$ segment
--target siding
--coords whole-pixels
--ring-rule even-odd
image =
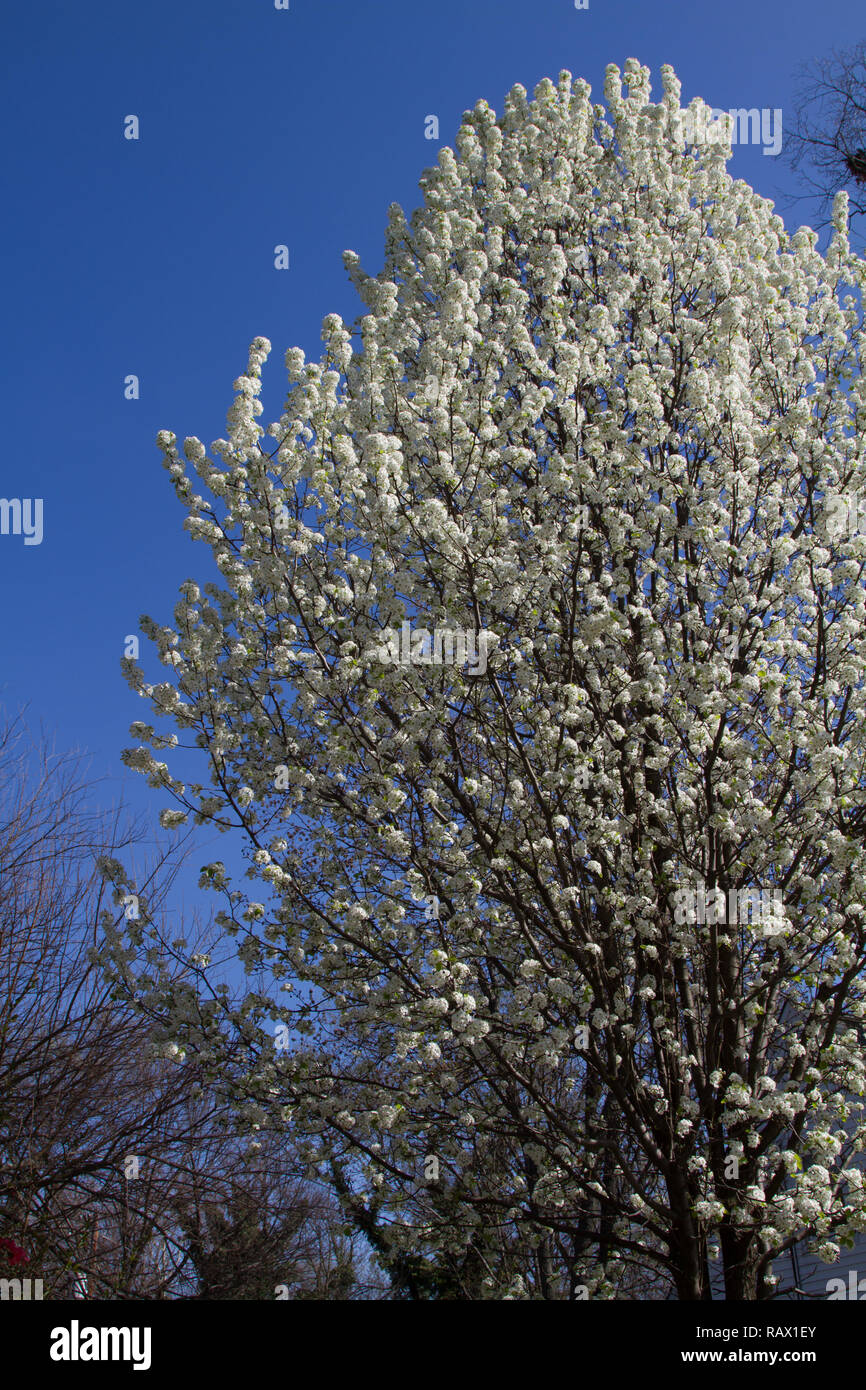
[[[827,1281],[841,1278],[845,1282],[847,1298],[850,1288],[848,1275],[853,1272],[858,1280],[865,1282],[859,1294],[860,1301],[866,1301],[866,1236],[859,1236],[851,1250],[842,1249],[836,1264],[828,1265],[822,1262],[801,1241],[795,1248],[794,1256],[789,1252],[774,1262],[774,1272],[778,1277],[776,1300],[781,1301],[802,1301],[802,1296],[794,1292],[795,1287],[801,1289],[807,1301],[828,1300]],[[723,1278],[720,1261],[710,1264],[712,1293],[715,1300],[724,1300]]]

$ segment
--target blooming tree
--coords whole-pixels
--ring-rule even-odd
[[[160,999],[166,1034],[230,1080],[249,1126],[289,1128],[415,1296],[573,1298],[630,1296],[647,1272],[682,1300],[708,1298],[714,1256],[729,1299],[771,1296],[774,1257],[804,1237],[829,1261],[866,1223],[859,1154],[864,1150],[864,702],[866,537],[838,509],[865,479],[862,291],[866,266],[850,249],[842,194],[825,254],[808,227],[791,236],[766,200],[728,174],[729,134],[689,145],[702,102],[684,111],[672,69],[655,104],[645,67],[608,68],[603,106],[571,74],[508,94],[502,116],[480,101],[422,183],[425,204],[409,220],[391,207],[383,272],[371,278],[350,251],[344,261],[367,309],[356,338],[335,314],[324,319],[322,361],[287,352],[290,386],[282,418],[262,429],[259,376],[271,345],[255,339],[224,440],[158,438],[191,535],[211,547],[223,584],[184,582],[173,625],[142,622],[171,678],[155,684],[131,661],[126,675],[155,711],[124,758],[175,800],[163,821],[241,828],[260,897],[253,901],[219,861],[201,879],[224,898],[217,920],[251,978],[241,997],[200,988],[147,978],[149,1005]],[[209,783],[192,785],[156,755],[183,737],[208,755]]]

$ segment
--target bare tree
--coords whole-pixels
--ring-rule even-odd
[[[239,1161],[224,1166],[217,1181],[192,1177],[178,1203],[179,1226],[194,1282],[190,1296],[199,1300],[305,1299],[343,1299],[360,1295],[359,1273],[365,1265],[365,1253],[357,1235],[346,1235],[340,1228],[344,1222],[329,1193],[298,1175],[298,1167],[281,1137],[270,1136],[245,1166]]]
[[[26,1251],[51,1294],[81,1290],[100,1240],[101,1202],[115,1188],[119,1193],[126,1173],[159,1150],[189,1092],[191,1078],[152,1055],[147,1021],[116,999],[113,986],[92,961],[98,917],[108,896],[98,861],[101,855],[140,843],[141,835],[122,808],[109,813],[92,808],[93,785],[79,755],[54,755],[44,742],[32,742],[20,720],[5,725],[0,733],[0,1181],[0,1231]],[[164,901],[182,859],[160,852],[147,880],[156,902]],[[120,910],[136,912],[131,902]]]
[[[31,741],[21,720],[0,726],[0,1272],[3,1296],[17,1296],[20,1278],[39,1278],[47,1298],[274,1297],[277,1285],[285,1284],[291,1296],[343,1297],[354,1284],[352,1249],[337,1233],[338,1211],[300,1178],[286,1145],[270,1149],[266,1176],[249,1171],[250,1142],[239,1139],[232,1115],[195,1061],[164,1053],[146,1011],[133,1007],[117,978],[106,975],[94,957],[106,912],[134,923],[139,913],[160,917],[185,852],[157,851],[134,894],[114,894],[102,870],[107,856],[143,848],[140,833],[122,808],[109,813],[92,808],[93,787],[79,755],[53,755],[44,742]]]
[[[810,196],[816,199],[821,213],[827,219],[834,195],[842,188],[848,189],[852,217],[866,212],[866,40],[862,40],[851,49],[835,51],[828,56],[813,59],[802,66],[799,73],[797,113],[793,130],[787,134],[786,149],[791,166],[800,172]]]

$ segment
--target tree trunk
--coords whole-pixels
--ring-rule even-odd
[[[725,1300],[755,1301],[758,1296],[758,1277],[761,1253],[752,1231],[744,1231],[725,1221],[720,1228],[720,1240],[724,1272]]]
[[[668,1244],[679,1301],[699,1301],[712,1299],[707,1262],[706,1241],[692,1213],[692,1198],[682,1174],[675,1170],[667,1177],[672,1223]]]

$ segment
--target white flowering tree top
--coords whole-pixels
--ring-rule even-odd
[[[655,104],[645,67],[609,68],[603,107],[571,75],[509,94],[501,117],[481,101],[422,181],[424,204],[409,221],[392,206],[382,274],[366,276],[351,252],[344,259],[367,309],[356,338],[335,314],[324,319],[322,361],[286,353],[290,385],[283,414],[264,431],[259,393],[269,342],[254,341],[223,441],[159,439],[191,535],[212,548],[223,586],[184,583],[173,625],[145,624],[171,679],[154,685],[129,661],[130,682],[209,756],[209,785],[189,787],[153,754],[172,740],[143,722],[125,759],[175,796],[166,818],[242,828],[263,900],[249,903],[218,862],[202,878],[228,898],[219,920],[252,978],[239,1000],[163,990],[167,1036],[222,1066],[251,1124],[290,1125],[406,1288],[471,1297],[627,1297],[639,1268],[683,1299],[703,1298],[717,1246],[729,1298],[766,1298],[773,1290],[772,1259],[795,1237],[810,1237],[828,1260],[866,1223],[859,1160],[864,1144],[864,707],[866,535],[838,517],[866,481],[862,293],[866,267],[850,250],[842,196],[826,254],[807,227],[790,236],[769,202],[726,172],[729,145],[688,145],[678,82],[668,67]]]

